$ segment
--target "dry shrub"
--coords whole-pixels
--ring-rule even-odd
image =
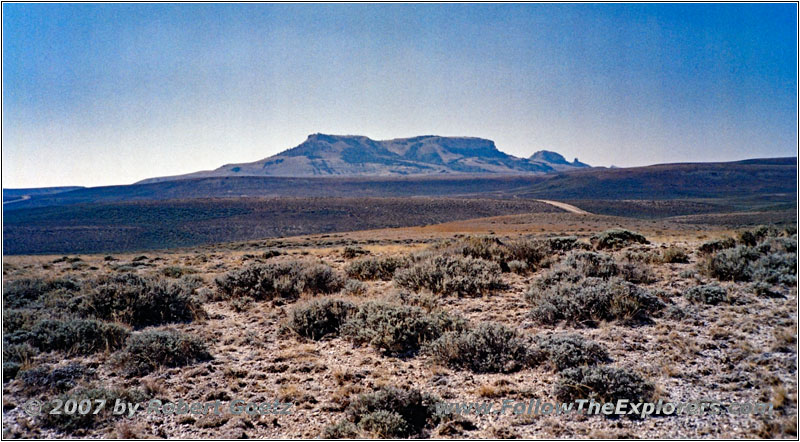
[[[349,277],[361,280],[383,280],[388,281],[392,279],[396,270],[403,267],[407,266],[409,263],[408,259],[399,257],[375,257],[371,258],[366,258],[351,262],[346,268],[346,272]]]
[[[204,342],[195,336],[171,330],[148,330],[134,334],[128,338],[126,345],[117,356],[116,361],[127,375],[132,376],[146,375],[160,367],[177,367],[189,365],[197,362],[209,360],[212,358]]]
[[[464,296],[478,296],[504,288],[505,286],[500,277],[500,267],[497,263],[475,258],[469,258],[441,255],[424,260],[407,269],[398,270],[395,274],[394,281],[401,287],[413,290],[428,290],[434,294]]]
[[[482,323],[475,328],[447,333],[426,347],[426,353],[430,354],[435,361],[456,368],[465,368],[477,373],[507,373],[515,371],[534,364],[534,356],[530,349],[530,344],[515,331],[500,324],[490,323]]]
[[[337,292],[342,288],[344,281],[331,267],[325,264],[300,261],[291,261],[278,263],[260,264],[253,264],[241,269],[232,271],[216,279],[218,291],[224,298],[233,298],[243,296],[249,296],[255,300],[294,299],[298,298],[301,293],[326,294]]]
[[[649,241],[642,235],[638,233],[622,229],[611,229],[600,233],[589,238],[596,249],[619,249],[635,243],[645,244],[649,244]]]
[[[562,370],[582,366],[595,365],[609,361],[609,356],[605,347],[593,341],[588,340],[579,335],[571,334],[556,334],[547,336],[537,336],[535,340],[536,344],[533,351],[537,362],[546,364],[557,370]]]
[[[43,351],[61,351],[70,353],[87,354],[105,351],[112,351],[121,347],[130,334],[129,328],[118,324],[88,319],[71,319],[67,320],[45,319],[36,323],[30,332],[30,340],[31,344]]]
[[[84,314],[102,319],[122,322],[135,327],[141,327],[188,321],[206,316],[200,304],[194,297],[194,291],[199,285],[195,279],[183,279],[176,282],[168,282],[158,277],[145,277],[130,273],[104,277],[96,281],[89,292],[84,298],[81,309]]]
[[[295,307],[290,313],[287,326],[296,333],[301,336],[316,340],[318,340],[330,334],[338,335],[340,329],[350,316],[356,309],[355,305],[349,302],[341,300],[327,298],[325,299],[312,301],[302,306]]]
[[[606,280],[598,278],[586,278],[576,282],[564,282],[542,289],[536,285],[532,286],[526,294],[526,299],[534,305],[531,314],[534,320],[544,324],[554,324],[563,320],[573,325],[595,325],[599,322],[616,320],[625,323],[637,321],[647,321],[652,314],[662,309],[664,304],[647,290],[615,277]]]
[[[368,302],[361,305],[351,316],[341,329],[342,334],[357,343],[366,343],[381,351],[385,354],[400,355],[411,355],[416,353],[424,343],[437,339],[445,332],[462,328],[466,325],[463,319],[442,312],[428,313],[421,309],[416,307],[403,306],[381,302]]]
[[[649,402],[653,399],[655,390],[654,386],[637,373],[626,369],[607,366],[584,366],[565,370],[560,373],[560,377],[555,388],[555,395],[558,400],[568,402],[578,399],[591,399],[602,402],[615,402],[622,399],[626,399],[632,402]]]
[[[400,438],[420,437],[424,435],[424,431],[436,425],[441,419],[437,411],[438,398],[414,389],[404,389],[392,387],[383,387],[369,393],[361,394],[351,401],[346,410],[346,420],[327,428],[323,433],[324,437],[338,438],[347,437]]]

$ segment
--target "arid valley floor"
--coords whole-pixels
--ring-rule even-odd
[[[263,240],[130,254],[6,256],[4,262],[3,436],[7,438],[75,437],[168,438],[302,438],[367,437],[572,438],[797,437],[797,350],[796,219],[793,211],[685,216],[651,220],[563,212],[520,214],[431,225]],[[432,412],[436,401],[457,402],[557,400],[584,396],[674,401],[764,402],[773,405],[772,415],[738,415],[725,410],[720,414],[610,418],[602,416],[442,415]],[[199,402],[240,400],[259,402],[278,400],[292,404],[290,415],[239,416],[159,415],[114,416],[105,409],[96,415],[30,417],[23,408],[33,398],[48,403],[58,397],[123,399],[144,404],[151,400]]]

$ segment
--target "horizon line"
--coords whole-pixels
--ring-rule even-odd
[[[194,177],[181,179],[173,181],[231,178],[244,178],[307,179],[311,180],[320,179],[365,179],[402,180],[418,178],[428,178],[443,179],[465,177],[518,177],[552,175],[567,173],[579,173],[594,169],[603,169],[620,170],[672,165],[711,164],[739,163],[748,161],[794,159],[798,166],[798,155],[793,156],[756,157],[725,161],[695,161],[659,163],[635,166],[591,166],[587,168],[565,171],[529,173],[461,173],[432,174],[396,175],[345,175],[311,176],[248,175],[225,177]],[[167,175],[164,176],[145,178],[136,182],[121,184],[111,184],[95,186],[67,185],[32,187],[7,187],[0,185],[3,191],[41,189],[75,188],[72,190],[131,186],[140,185],[163,184],[163,182],[141,183],[141,181],[180,175]],[[377,141],[389,141],[387,140],[373,140]]]

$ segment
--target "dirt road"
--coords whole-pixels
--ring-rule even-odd
[[[29,195],[24,195],[18,199],[7,201],[3,201],[3,204],[9,204],[24,201],[29,199],[32,197]]]
[[[588,212],[572,205],[560,202],[548,200],[541,200],[537,200],[537,201],[552,205],[567,211],[571,213],[580,214],[591,214]]]

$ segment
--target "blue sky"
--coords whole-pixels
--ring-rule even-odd
[[[797,17],[795,4],[603,4],[451,5],[80,4],[3,4],[3,187],[124,184],[146,178],[215,168],[226,163],[255,161],[299,144],[311,133],[358,134],[383,139],[429,134],[476,136],[494,140],[500,150],[523,157],[545,148],[594,165],[633,166],[667,162],[712,161],[795,155],[797,132]]]

